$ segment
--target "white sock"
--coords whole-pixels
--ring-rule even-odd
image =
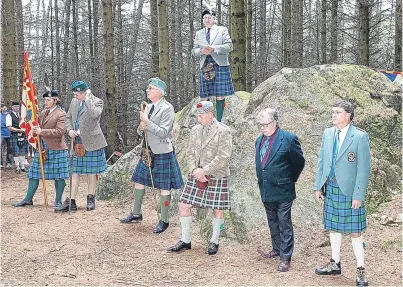
[[[340,261],[340,252],[342,237],[342,233],[330,232],[330,239],[332,255],[332,259],[337,263],[341,262]]]
[[[20,159],[19,156],[14,156],[14,162],[17,170],[21,169],[20,168],[20,164],[19,166]]]
[[[222,218],[217,218],[213,217],[213,232],[212,236],[210,240],[211,243],[219,244],[219,239],[221,228],[221,227],[224,223],[224,219]]]
[[[357,267],[364,267],[364,244],[362,235],[357,238],[352,237],[352,244],[354,252],[357,262]]]
[[[190,243],[191,241],[191,227],[192,217],[190,216],[182,217],[181,215],[180,219],[181,233],[181,241],[183,241],[185,243]]]
[[[25,156],[20,156],[20,165],[21,169],[25,169],[25,160],[26,160]]]

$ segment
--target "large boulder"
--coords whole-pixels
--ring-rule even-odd
[[[402,125],[400,116],[402,99],[401,90],[383,75],[364,66],[344,65],[322,65],[303,69],[283,69],[259,85],[251,95],[241,91],[228,99],[223,122],[230,126],[233,137],[233,153],[230,164],[231,174],[230,180],[233,203],[232,210],[226,213],[226,229],[224,235],[241,242],[254,234],[248,231],[266,229],[266,217],[260,198],[254,167],[255,140],[260,132],[255,117],[258,112],[267,107],[273,107],[279,110],[281,127],[296,134],[300,140],[306,160],[306,166],[297,184],[297,199],[293,207],[294,224],[297,230],[317,228],[320,224],[320,206],[315,204],[312,191],[322,133],[325,128],[331,126],[331,104],[338,98],[353,99],[357,105],[354,124],[368,132],[371,140],[372,168],[371,182],[367,194],[367,206],[371,210],[380,203],[389,199],[392,194],[401,192],[401,173]],[[122,159],[101,178],[100,192],[107,198],[131,192],[125,181],[130,178],[138,159],[134,151]],[[181,111],[176,114],[176,126],[177,138],[175,148],[184,178],[189,174],[186,162],[187,143],[190,130],[197,122],[192,109],[198,99],[194,99]],[[196,220],[205,239],[209,238],[211,230],[211,213],[201,210],[196,213]],[[172,207],[171,212],[176,213],[177,209]],[[176,192],[174,202],[179,198]]]

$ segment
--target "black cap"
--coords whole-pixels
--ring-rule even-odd
[[[50,91],[46,91],[43,95],[43,98],[50,97],[57,97],[59,96],[58,91],[54,90]]]
[[[16,101],[12,101],[12,106],[20,106],[20,103]]]
[[[216,16],[216,14],[214,10],[210,9],[205,9],[202,13],[202,17],[207,14],[209,14],[213,16]]]

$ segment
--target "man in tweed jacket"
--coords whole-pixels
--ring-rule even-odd
[[[181,240],[167,250],[170,252],[180,252],[191,248],[191,236],[190,228],[192,220],[191,213],[191,207],[206,208],[213,209],[213,233],[206,253],[210,255],[217,253],[219,245],[219,236],[224,224],[224,210],[228,210],[231,206],[230,201],[228,179],[230,174],[229,163],[232,150],[232,137],[229,128],[215,119],[213,114],[214,110],[213,104],[208,101],[201,101],[196,106],[196,113],[200,124],[194,127],[190,134],[187,157],[188,159],[189,175],[179,200],[180,225],[182,234]]]
[[[72,100],[67,115],[67,128],[69,136],[75,145],[80,144],[84,146],[85,151],[84,155],[75,154],[73,161],[71,199],[67,198],[61,207],[55,211],[61,212],[65,212],[69,211],[69,205],[71,200],[71,210],[76,212],[77,208],[75,198],[79,187],[80,175],[86,175],[88,184],[87,210],[91,210],[95,209],[95,194],[97,187],[97,175],[104,172],[107,169],[104,149],[107,145],[106,141],[100,126],[100,121],[103,108],[103,100],[93,95],[87,83],[80,80],[72,82],[72,90],[75,96]]]
[[[315,272],[319,275],[341,275],[340,252],[342,233],[351,235],[352,244],[357,263],[356,286],[367,286],[368,282],[366,278],[364,263],[364,242],[361,234],[366,228],[366,212],[364,204],[366,190],[368,186],[370,174],[370,144],[368,134],[364,131],[355,127],[351,122],[354,116],[354,105],[346,100],[337,100],[332,107],[332,119],[334,126],[326,129],[323,134],[319,155],[318,164],[314,188],[316,200],[320,202],[324,199],[323,221],[325,229],[330,231],[330,238],[332,257],[329,263],[322,267],[317,268]]]
[[[46,151],[47,156],[44,159],[44,174],[46,180],[54,180],[56,193],[55,200],[55,208],[60,207],[65,184],[65,179],[69,177],[68,151],[64,136],[66,129],[66,114],[58,105],[60,101],[57,91],[48,91],[43,95],[45,102],[45,108],[38,117],[39,123],[38,127],[33,128],[32,133],[40,135],[42,152]],[[37,151],[28,172],[27,177],[29,178],[27,194],[23,200],[14,204],[15,208],[33,204],[32,200],[39,185],[39,180],[42,179],[40,165],[39,154]]]

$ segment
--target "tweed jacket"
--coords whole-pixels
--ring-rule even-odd
[[[256,171],[262,202],[288,202],[294,200],[296,197],[295,183],[296,183],[305,165],[305,161],[300,143],[296,135],[278,128],[268,156],[268,159],[263,167],[260,155],[260,150],[261,142],[263,138],[263,134],[259,135],[255,143],[256,149],[255,161],[256,167]]]
[[[212,125],[208,134],[204,136],[202,135],[203,127],[200,123],[192,128],[189,139],[188,146],[187,160],[189,169],[189,173],[198,167],[202,167],[207,175],[217,178],[228,177],[230,174],[229,164],[232,151],[232,138],[229,127],[222,123],[215,120]]]
[[[146,131],[148,144],[154,154],[163,154],[168,153],[173,151],[172,136],[172,132],[175,115],[173,106],[163,97],[156,105],[147,125]],[[148,104],[145,110],[145,113],[148,114],[153,104]],[[138,130],[138,134],[142,135],[142,131]]]
[[[350,124],[345,138],[338,152],[335,164],[335,175],[338,185],[345,196],[350,196],[355,200],[365,200],[365,196],[369,181],[371,168],[370,163],[371,156],[370,151],[370,143],[368,134],[364,131]],[[333,145],[336,131],[336,127],[326,128],[323,134],[321,146],[319,151],[319,155],[314,190],[320,190],[326,183],[331,170],[333,151]]]
[[[40,136],[46,144],[51,150],[63,150],[68,149],[65,140],[64,135],[66,132],[66,113],[62,109],[58,108],[55,109],[46,116],[46,110],[43,110],[40,114],[38,118],[39,122],[39,125],[41,129],[41,134]]]
[[[211,46],[216,49],[211,55],[215,62],[220,66],[229,66],[229,62],[228,58],[229,54],[233,49],[233,45],[227,27],[221,26],[213,25],[210,31],[210,43],[207,43],[206,38],[207,29],[205,28],[201,29],[196,32],[195,41],[192,51],[193,56],[200,59],[200,70],[203,66],[207,56],[200,53],[201,48],[209,44]]]
[[[79,116],[78,113],[79,107],[81,102],[75,98],[72,99],[66,118],[67,118],[67,131],[74,130],[77,117],[77,114],[79,117],[78,120],[79,124],[80,136],[82,140],[85,150],[90,151],[98,150],[107,146],[106,141],[100,126],[100,120],[103,109],[103,101],[93,95],[89,89],[86,92],[89,97],[84,102],[84,106]]]

